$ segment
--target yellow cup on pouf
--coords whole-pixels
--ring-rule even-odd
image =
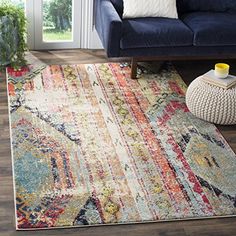
[[[229,75],[229,71],[230,67],[228,64],[224,63],[219,63],[215,64],[215,76],[219,78],[223,78],[222,79],[227,77]]]

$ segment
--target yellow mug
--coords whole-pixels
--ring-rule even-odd
[[[230,67],[228,64],[224,63],[219,63],[215,64],[215,76],[219,78],[223,78],[222,79],[227,77],[229,75],[229,71]]]

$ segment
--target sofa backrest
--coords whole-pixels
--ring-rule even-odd
[[[236,0],[177,0],[178,13],[182,13],[199,11],[221,12],[236,12]]]
[[[119,15],[122,16],[123,12],[123,0],[110,0],[116,9]]]
[[[202,11],[221,12],[236,12],[236,0],[176,0],[177,2],[177,6],[179,14],[180,13],[193,12],[198,11]],[[123,12],[123,0],[110,0],[113,4],[117,11],[120,16],[122,16]]]

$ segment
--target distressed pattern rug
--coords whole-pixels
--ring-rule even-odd
[[[17,229],[29,229],[91,225],[120,224],[181,219],[193,219],[207,217],[230,216],[235,215],[236,173],[236,156],[215,126],[194,117],[188,110],[185,103],[186,86],[176,71],[169,66],[163,67],[159,74],[143,74],[139,80],[131,80],[129,67],[121,68],[119,64],[88,64],[86,65],[74,65],[30,66],[19,72],[8,70],[8,84],[12,153],[14,172],[16,218]]]

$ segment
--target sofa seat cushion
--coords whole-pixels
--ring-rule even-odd
[[[169,46],[183,46],[192,45],[193,39],[193,33],[182,21],[178,19],[161,18],[140,18],[123,20],[122,28],[121,45],[120,44],[121,49],[138,48],[164,47]]]
[[[194,39],[193,44],[196,46],[213,46],[232,45],[236,45],[236,14],[224,13],[200,12],[196,12],[192,13],[186,14],[180,17],[186,25],[194,32]]]

